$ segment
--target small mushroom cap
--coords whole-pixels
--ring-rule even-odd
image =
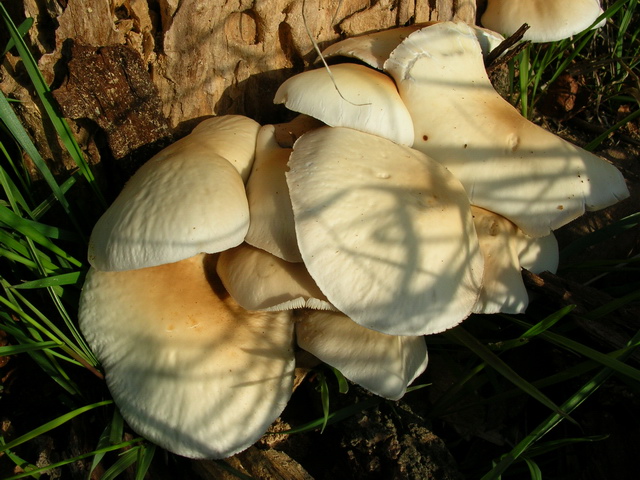
[[[348,379],[358,384],[373,393],[392,400],[397,400],[403,396],[408,385],[425,370],[428,360],[426,344],[423,336],[393,336],[367,329],[355,323],[345,315],[337,312],[306,311],[302,313],[302,318],[296,322],[296,333],[298,345],[324,362],[336,368]]]
[[[335,43],[331,45],[322,51],[323,57],[328,58],[340,56],[355,58],[378,70],[382,70],[384,62],[386,61],[390,54],[404,38],[415,31],[435,22],[430,22],[426,24],[417,24],[396,28],[389,29],[348,38]]]
[[[275,137],[275,126],[267,125],[260,130],[256,144],[256,157],[246,189],[250,215],[250,224],[245,240],[249,244],[262,249],[289,262],[302,262],[297,243],[292,208],[285,176],[288,160],[292,149],[279,147]]]
[[[274,103],[284,103],[288,109],[314,117],[331,126],[349,127],[386,138],[403,145],[410,145],[413,141],[413,125],[407,109],[399,97],[394,82],[384,74],[364,66],[355,64],[339,64],[330,67],[331,75],[323,68],[304,72],[285,81],[276,92]]]
[[[143,268],[179,261],[202,252],[213,253],[241,244],[249,228],[249,210],[243,180],[235,167],[205,142],[200,141],[203,134],[202,130],[182,139],[163,150],[142,166],[131,178],[113,203],[94,226],[89,245],[89,261],[98,270],[113,271]],[[251,148],[256,148],[254,139]]]
[[[559,263],[559,246],[555,236],[552,232],[550,235],[535,238],[522,234],[518,236],[518,241],[516,248],[521,267],[537,274],[547,271],[554,273],[557,271]]]
[[[250,312],[241,308],[226,293],[214,273],[215,261],[212,256],[199,255],[176,263],[126,272],[102,272],[90,269],[82,294],[79,313],[80,327],[90,346],[105,369],[108,387],[124,418],[136,432],[174,453],[193,458],[224,458],[243,450],[259,439],[284,408],[292,392],[294,367],[293,324],[288,312]]]
[[[529,299],[522,277],[520,264],[517,251],[522,233],[512,222],[492,212],[472,206],[472,212],[481,250],[484,257],[484,274],[482,288],[478,302],[474,308],[474,313],[480,313],[489,314],[502,312],[515,314],[525,312]]]
[[[287,262],[263,250],[251,246],[246,243],[221,253],[218,260],[217,271],[225,287],[233,298],[244,308],[251,310],[289,310],[299,308],[309,308],[327,310],[335,310],[310,276],[304,264]]]
[[[305,134],[295,144],[287,175],[301,255],[311,275],[332,304],[362,326],[393,335],[418,335],[440,332],[457,324],[468,316],[477,299],[482,277],[482,260],[466,194],[460,183],[443,167],[423,154],[380,137],[350,129],[325,127]]]
[[[470,27],[462,23],[442,22],[413,33],[393,52],[384,66],[396,80],[400,94],[412,115],[415,132],[414,148],[430,156],[450,170],[464,185],[472,204],[499,214],[509,219],[530,236],[544,236],[581,215],[587,210],[597,210],[613,204],[629,195],[624,179],[615,167],[592,154],[575,146],[525,119],[493,89],[485,71],[482,54],[476,36]]]
[[[254,159],[256,140],[260,124],[252,119],[239,115],[225,115],[210,118],[203,121],[196,126],[189,136],[197,138],[211,153],[216,153],[230,162],[238,171],[246,184]]]
[[[383,70],[385,61],[389,58],[392,51],[410,34],[425,27],[435,24],[437,22],[427,22],[418,24],[390,29],[348,38],[333,44],[322,51],[322,55],[326,58],[341,56],[355,58],[378,70]],[[472,26],[482,47],[483,54],[486,55],[503,41],[504,37],[498,33],[476,26]]]
[[[522,41],[541,42],[549,42],[562,40],[589,28],[603,12],[599,0],[488,0],[486,9],[481,18],[482,25],[493,30],[510,36],[526,22],[531,28],[523,35]],[[599,23],[596,27],[604,26],[604,21]]]

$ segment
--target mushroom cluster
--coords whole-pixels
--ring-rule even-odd
[[[262,126],[242,116],[215,117],[199,124],[191,134],[151,158],[132,178],[93,230],[89,255],[92,266],[83,289],[79,313],[81,329],[105,369],[108,386],[126,421],[139,433],[175,453],[194,458],[224,458],[242,450],[257,440],[284,408],[292,392],[297,350],[304,350],[341,371],[348,379],[385,398],[398,399],[428,364],[424,336],[451,328],[473,313],[523,312],[529,300],[520,274],[522,267],[537,272],[557,268],[557,245],[551,232],[585,212],[611,205],[628,195],[623,177],[612,165],[528,122],[493,90],[484,70],[483,57],[501,38],[495,34],[459,23],[447,22],[395,30],[337,44],[325,56],[354,56],[372,67],[348,63],[306,72],[287,80],[277,92],[275,101],[321,122],[299,119],[295,126]]]

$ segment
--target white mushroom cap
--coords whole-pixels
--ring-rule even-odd
[[[322,55],[326,58],[341,56],[355,58],[378,70],[382,70],[385,62],[393,51],[409,34],[438,22],[427,22],[418,24],[390,29],[348,38],[333,44],[322,51]],[[485,56],[504,40],[504,36],[485,28],[472,26],[478,38]]]
[[[287,179],[293,207],[298,241],[303,260],[313,278],[332,304],[362,326],[393,335],[418,335],[440,332],[461,322],[470,312],[477,299],[481,283],[483,262],[472,220],[467,197],[460,183],[442,166],[419,152],[382,138],[350,129],[325,127],[305,134],[295,143]]]
[[[239,115],[224,115],[207,119],[198,124],[191,133],[189,137],[196,137],[209,152],[217,154],[229,161],[238,171],[246,184],[254,159],[256,139],[261,124],[250,118]]]
[[[288,160],[292,149],[279,147],[275,137],[275,126],[266,124],[259,132],[256,144],[256,158],[246,187],[250,216],[250,224],[245,240],[249,244],[262,249],[289,262],[302,262],[297,243],[292,208],[285,176]]]
[[[81,330],[104,368],[109,389],[124,418],[136,432],[174,453],[193,458],[223,458],[245,449],[259,439],[284,408],[292,392],[294,367],[293,324],[288,312],[249,312],[238,306],[226,293],[215,275],[212,256],[199,255],[177,263],[124,272],[90,271],[82,293],[79,315]]]
[[[336,368],[348,379],[376,394],[392,400],[397,400],[403,396],[408,385],[425,370],[428,360],[427,350],[424,336],[393,336],[367,329],[355,323],[344,314],[333,312],[310,311],[303,313],[303,318],[296,323],[296,332],[298,345],[324,362]]]
[[[616,168],[594,155],[567,142],[525,119],[493,89],[485,71],[482,54],[476,37],[471,28],[462,23],[444,22],[422,29],[409,36],[392,54],[384,66],[396,80],[400,94],[411,113],[414,122],[415,140],[413,147],[429,155],[449,169],[463,184],[473,204],[507,217],[530,236],[544,236],[589,210],[603,208],[629,196],[624,179]]]
[[[489,314],[502,312],[515,314],[525,312],[529,299],[521,274],[521,267],[518,256],[519,237],[524,235],[515,225],[506,219],[492,212],[476,207],[472,207],[472,212],[481,250],[484,257],[484,274],[482,288],[478,302],[474,308],[474,313],[482,313]]]
[[[213,253],[233,247],[242,242],[249,228],[249,210],[243,180],[232,164],[216,152],[214,147],[201,139],[207,135],[202,129],[183,138],[160,152],[141,167],[131,178],[113,203],[95,225],[89,244],[89,261],[96,269],[107,271],[137,269],[179,261],[202,252]],[[254,138],[251,148],[256,149]]]
[[[384,63],[391,53],[408,35],[433,22],[426,24],[419,24],[389,29],[348,38],[335,43],[324,49],[322,52],[323,57],[328,58],[340,56],[355,58],[378,70],[382,70]]]
[[[536,42],[548,42],[562,40],[589,28],[603,12],[599,0],[488,0],[486,9],[481,18],[482,25],[493,30],[510,36],[526,22],[531,28],[524,34],[522,40]],[[595,26],[598,27],[604,26],[604,20]]]
[[[218,260],[217,271],[225,287],[233,298],[244,308],[251,310],[289,310],[299,308],[309,308],[327,310],[335,310],[310,276],[304,264],[287,262],[265,251],[245,244],[239,246],[221,253]]]
[[[413,141],[413,125],[407,109],[399,97],[394,83],[387,75],[361,65],[353,64],[338,64],[330,67],[332,76],[323,68],[304,72],[285,81],[276,92],[274,103],[284,103],[288,109],[314,117],[331,126],[349,127],[386,138],[403,145],[410,145]]]
[[[521,267],[526,269],[536,274],[548,271],[552,273],[556,273],[559,263],[559,247],[555,236],[552,232],[550,235],[536,238],[522,234],[518,236],[518,241],[516,248]]]

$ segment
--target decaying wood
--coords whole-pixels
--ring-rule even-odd
[[[96,48],[75,43],[71,50],[71,59],[68,65],[68,75],[63,86],[54,92],[54,97],[58,102],[65,117],[75,119],[88,118],[95,122],[105,132],[110,149],[115,158],[121,158],[142,147],[157,142],[170,136],[170,130],[167,122],[162,113],[162,107],[157,89],[151,81],[138,54],[132,48],[122,45],[118,45]]]

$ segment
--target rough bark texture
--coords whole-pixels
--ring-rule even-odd
[[[202,117],[231,113],[248,115],[262,123],[278,121],[285,110],[272,104],[273,94],[282,81],[310,66],[316,57],[312,39],[322,48],[344,37],[416,22],[457,19],[473,23],[475,19],[475,0],[235,0],[228,1],[170,0],[149,1],[145,0],[21,0],[7,5],[17,23],[28,16],[35,20],[28,38],[44,75],[53,88],[66,116],[76,120],[77,135],[93,163],[99,163],[100,155],[130,162],[121,176],[126,176],[153,152],[153,148],[137,150],[146,144],[160,149],[174,135],[183,136]],[[57,158],[59,171],[72,167],[49,132],[42,130],[37,104],[28,92],[19,60],[9,55],[0,74],[0,88],[7,96],[22,100],[21,114],[27,124],[31,125],[37,144],[50,149],[46,157]]]

